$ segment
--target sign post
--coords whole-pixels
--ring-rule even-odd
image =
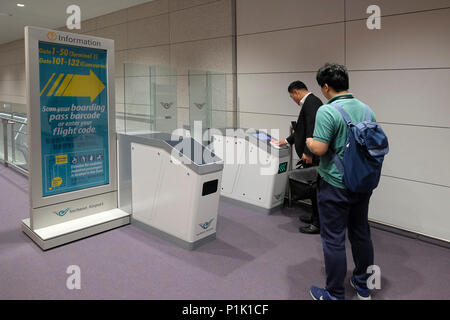
[[[30,218],[22,221],[22,230],[44,250],[130,223],[129,214],[118,209],[115,125],[114,54],[114,41],[90,36],[32,27],[25,27],[26,74],[27,86],[29,165]]]

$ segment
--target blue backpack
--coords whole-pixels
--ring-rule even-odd
[[[344,155],[342,160],[332,151],[332,158],[338,169],[343,177],[343,182],[350,191],[360,193],[368,193],[375,189],[378,185],[380,179],[383,160],[385,155],[389,153],[389,146],[387,137],[378,123],[372,121],[371,110],[366,105],[366,120],[356,124],[352,123],[351,119],[341,106],[336,104],[332,104],[342,115],[348,127],[348,133]]]

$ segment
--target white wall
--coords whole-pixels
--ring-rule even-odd
[[[433,237],[450,241],[450,172],[448,168],[450,132],[450,34],[450,0],[421,1],[414,0],[237,0],[237,47],[239,123],[241,127],[278,128],[282,137],[287,136],[290,120],[296,120],[299,110],[287,95],[287,87],[292,80],[303,80],[315,94],[324,100],[316,83],[315,76],[317,69],[326,62],[334,62],[346,64],[350,72],[351,92],[371,106],[390,139],[391,151],[385,162],[382,180],[372,199],[370,216],[373,220]],[[367,7],[374,4],[379,5],[382,11],[382,30],[370,30],[366,27]]]
[[[81,30],[68,30],[63,26],[60,31],[77,32],[115,40],[116,65],[115,69],[116,87],[116,109],[119,113],[124,111],[124,63],[170,66],[176,69],[178,100],[177,113],[178,123],[180,127],[189,123],[188,70],[204,70],[227,74],[226,107],[220,106],[213,113],[214,119],[224,119],[228,126],[232,126],[235,118],[235,107],[233,103],[233,36],[232,17],[233,11],[232,0],[153,0],[153,1],[81,22]],[[25,105],[25,76],[24,41],[22,39],[6,44],[0,45],[0,101],[21,103]],[[117,124],[118,129],[123,128],[124,123],[119,120]]]
[[[232,55],[232,0],[155,0],[148,3],[126,9],[104,16],[92,19],[92,30],[82,32],[96,36],[110,38],[116,40],[116,83],[117,111],[124,110],[123,81],[123,63],[131,63],[170,66],[176,70],[178,96],[177,101],[177,115],[179,128],[189,123],[188,70],[204,70],[227,73],[228,80],[227,109],[214,112],[215,117],[224,118],[228,121],[228,125],[232,125],[235,117],[233,103],[232,66],[233,62]]]

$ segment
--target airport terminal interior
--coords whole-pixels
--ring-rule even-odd
[[[2,0],[0,4],[0,299],[311,300],[310,286],[324,287],[327,281],[322,235],[299,232],[315,208],[311,196],[298,196],[298,184],[313,188],[312,179],[300,180],[302,160],[294,144],[276,144],[295,132],[303,102],[293,101],[287,87],[298,80],[325,105],[328,101],[316,78],[319,68],[330,62],[347,67],[351,95],[369,105],[389,140],[389,153],[385,156],[378,186],[370,197],[369,216],[374,254],[372,300],[450,299],[450,172],[448,168],[450,132],[450,38],[450,0],[79,0],[74,4],[68,0]],[[354,268],[351,245],[346,239],[347,274],[344,299],[359,299],[349,280]]]

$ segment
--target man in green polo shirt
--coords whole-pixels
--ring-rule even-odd
[[[366,112],[365,105],[348,92],[349,86],[349,79],[347,70],[344,66],[336,64],[327,64],[317,72],[317,80],[325,97],[328,99],[328,103],[319,108],[317,113],[314,133],[312,138],[307,139],[307,146],[312,153],[320,156],[318,191],[318,206],[327,280],[325,289],[312,286],[310,293],[313,298],[319,300],[345,299],[344,282],[347,271],[345,241],[347,229],[352,249],[353,258],[355,266],[350,282],[360,299],[367,300],[371,298],[370,291],[367,287],[367,280],[369,276],[366,269],[374,263],[374,255],[368,220],[368,205],[372,193],[355,193],[348,190],[343,182],[342,177],[332,158],[332,154],[329,149],[333,150],[342,161],[347,137],[347,125],[341,114],[334,105],[340,105],[355,124],[366,120]],[[375,116],[372,111],[372,120],[376,121]]]

